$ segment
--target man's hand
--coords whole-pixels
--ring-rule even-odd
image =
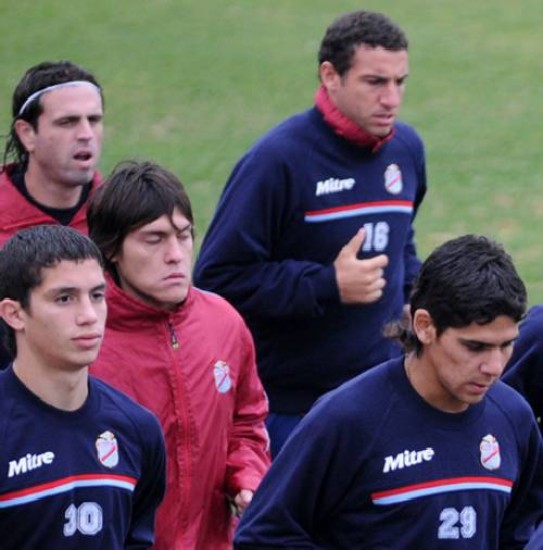
[[[240,516],[251,502],[253,497],[253,491],[245,489],[241,489],[234,499],[234,504],[237,511],[236,515]]]
[[[351,240],[341,250],[334,262],[337,282],[342,303],[349,304],[368,304],[376,301],[382,296],[386,281],[383,276],[385,268],[388,264],[388,257],[384,254],[368,259],[359,259],[357,255],[366,236],[365,230],[361,228]]]

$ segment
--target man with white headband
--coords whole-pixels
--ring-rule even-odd
[[[100,178],[96,168],[100,156],[102,140],[103,99],[101,89],[94,76],[86,70],[68,61],[44,62],[28,69],[15,89],[12,100],[12,111],[13,121],[4,152],[4,164],[0,171],[0,247],[11,236],[22,228],[45,224],[59,224],[69,226],[86,234],[86,206],[89,196],[99,183]]]
[[[100,182],[100,174],[95,170],[100,157],[102,142],[103,97],[101,88],[93,75],[86,70],[68,61],[41,63],[28,69],[14,90],[12,101],[12,123],[4,151],[3,165],[0,169],[0,248],[14,234],[22,229],[37,225],[58,224],[71,227],[87,235],[86,210],[88,199]],[[0,368],[5,367],[11,359],[0,342]]]

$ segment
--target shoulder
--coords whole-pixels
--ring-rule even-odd
[[[420,155],[424,155],[424,144],[422,139],[418,132],[410,125],[399,121],[395,125],[395,135],[392,141],[403,145],[409,149],[415,154]]]
[[[329,392],[319,399],[313,409],[323,418],[332,418],[341,425],[346,421],[356,419],[363,425],[367,422],[368,426],[374,427],[376,421],[386,414],[395,398],[397,383],[396,379],[402,366],[403,357],[391,360],[376,366],[346,382],[336,389]],[[388,396],[384,400],[383,396]]]
[[[305,146],[308,140],[315,140],[318,130],[317,118],[313,108],[293,115],[279,123],[263,135],[253,144],[244,157],[249,158],[256,156],[260,157],[270,155],[283,155],[290,156],[293,148],[298,149]]]
[[[91,391],[96,393],[104,405],[109,407],[117,418],[122,417],[138,432],[144,435],[144,439],[154,436],[161,436],[161,428],[157,418],[152,412],[140,404],[124,393],[118,390],[101,380],[90,374],[89,381]]]
[[[397,395],[391,382],[395,378],[390,376],[390,363],[385,363],[375,367],[322,396],[305,416],[295,431],[297,440],[302,442],[296,453],[304,454],[308,453],[321,459],[328,454],[336,455],[341,462],[348,455],[353,463],[366,455],[383,432],[383,427],[393,421],[397,403]]]
[[[491,404],[503,413],[513,424],[522,426],[532,419],[535,421],[531,407],[524,397],[516,390],[504,382],[498,380],[492,387],[487,394],[487,398]]]
[[[242,317],[237,311],[225,298],[214,292],[206,290],[193,286],[191,290],[191,294],[192,306],[191,313],[196,314],[215,316],[221,316],[221,318],[230,321],[228,322],[244,323]]]

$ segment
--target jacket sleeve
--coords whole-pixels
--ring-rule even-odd
[[[280,252],[281,245],[289,236],[289,231],[298,231],[297,217],[303,215],[296,206],[298,189],[291,169],[278,152],[262,151],[262,146],[251,151],[238,163],[226,185],[202,245],[194,272],[194,283],[201,288],[213,291],[223,296],[247,318],[251,316],[273,318],[317,317],[323,314],[327,304],[340,302],[333,264],[323,265],[315,262],[287,257]]]
[[[135,490],[131,523],[124,548],[136,550],[150,548],[155,541],[155,518],[157,509],[164,496],[166,484],[166,462],[165,445],[160,425],[154,417],[149,416],[149,421],[141,427],[142,439],[142,445],[145,449],[143,454],[142,473]]]
[[[228,496],[234,498],[241,489],[256,490],[268,468],[270,463],[269,446],[269,439],[265,425],[265,421],[268,411],[268,405],[266,396],[256,370],[254,345],[248,329],[244,325],[241,337],[243,350],[243,361],[240,367],[240,371],[236,393],[233,425],[229,439],[228,449],[226,486]]]

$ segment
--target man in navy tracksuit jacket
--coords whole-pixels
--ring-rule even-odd
[[[396,327],[396,334],[405,345],[406,355],[385,362],[322,397],[298,426],[278,455],[242,517],[235,539],[235,550],[286,548],[310,550],[417,549],[475,550],[522,549],[533,536],[535,526],[543,520],[543,442],[531,409],[518,393],[499,380],[510,354],[526,304],[526,290],[504,248],[483,237],[468,235],[444,243],[429,256],[422,267],[410,300],[411,325]],[[530,548],[540,548],[541,531],[532,542]]]
[[[387,322],[400,317],[419,264],[414,241],[413,220],[426,191],[425,158],[422,140],[410,126],[394,121],[401,102],[408,70],[407,41],[402,31],[380,13],[356,12],[341,17],[330,26],[322,42],[319,55],[321,83],[314,108],[286,120],[263,137],[240,160],[227,183],[201,249],[194,273],[196,285],[223,295],[244,315],[256,341],[259,372],[269,397],[271,414],[268,423],[274,456],[292,428],[319,396],[371,367],[399,353],[399,348],[382,336],[382,328]]]

